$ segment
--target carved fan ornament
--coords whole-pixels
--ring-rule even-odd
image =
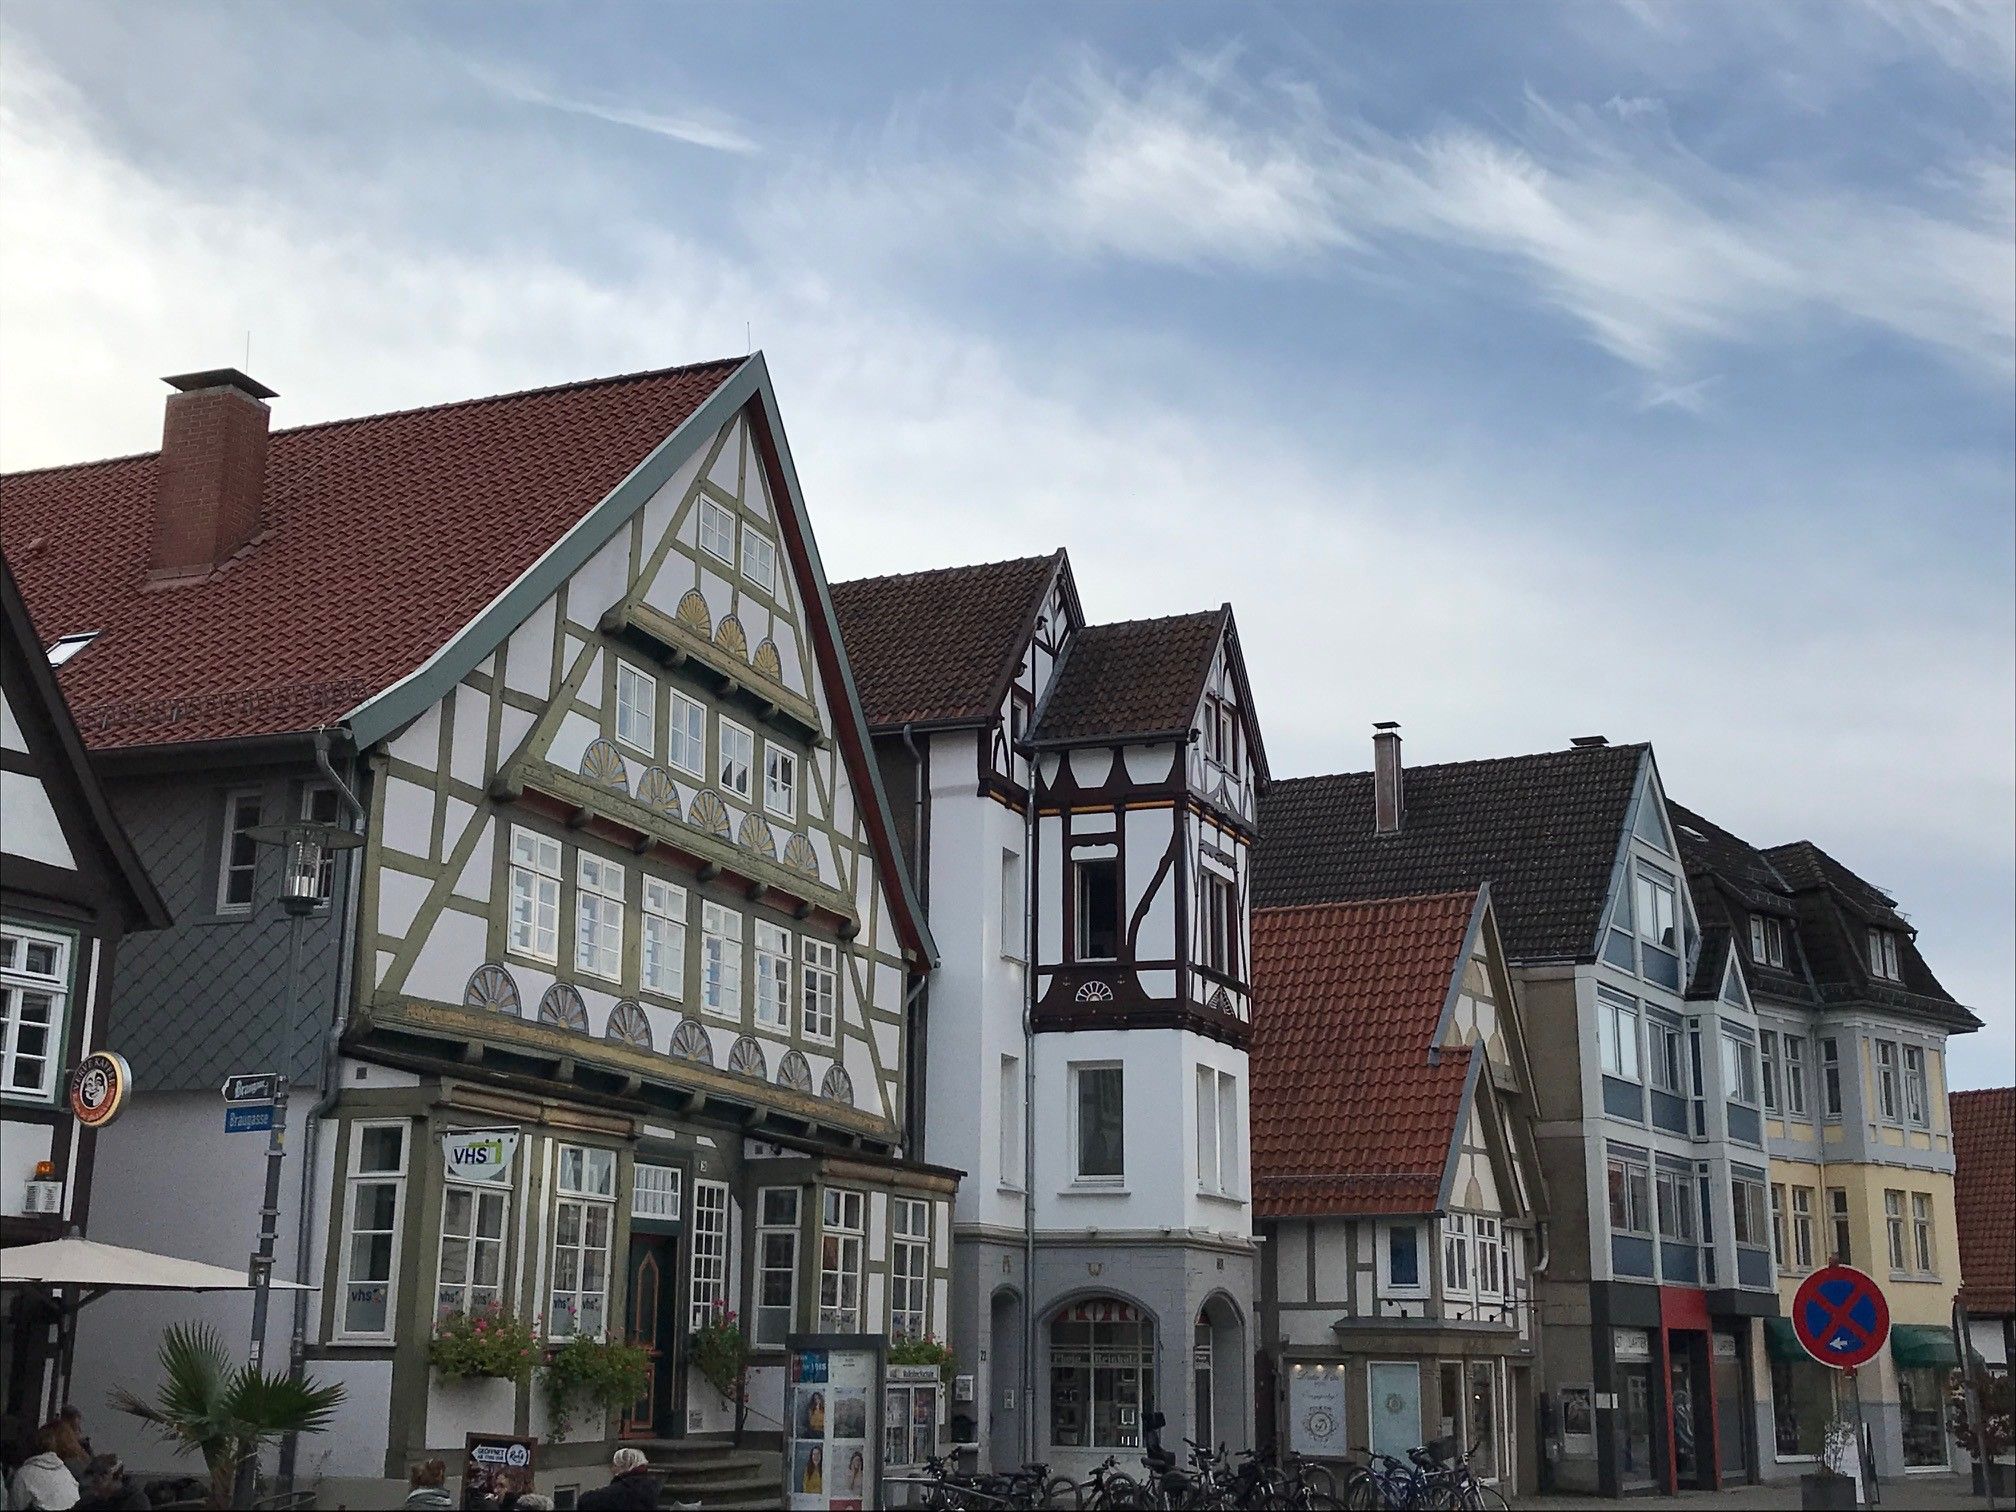
[[[730,1071],[754,1077],[760,1080],[768,1080],[767,1060],[761,1045],[754,1039],[745,1035],[737,1039],[731,1050],[728,1067]]]
[[[774,682],[782,683],[781,657],[773,641],[766,637],[756,648],[751,660],[753,670]]]
[[[767,859],[776,859],[774,838],[768,824],[755,813],[751,813],[742,821],[736,841],[741,847]]]
[[[652,1048],[651,1030],[648,1017],[639,1003],[626,999],[618,1002],[612,1010],[605,1029],[605,1038],[648,1050]]]
[[[622,757],[611,742],[605,738],[598,738],[590,743],[584,753],[581,764],[581,773],[594,783],[624,793],[630,791],[627,767]]]
[[[1100,1003],[1111,1002],[1115,999],[1111,986],[1104,982],[1094,980],[1083,983],[1075,994],[1075,1001],[1081,1003]]]
[[[854,1090],[851,1076],[841,1067],[836,1065],[829,1068],[822,1081],[821,1097],[850,1106],[854,1106]]]
[[[696,590],[689,590],[680,600],[675,610],[675,620],[704,639],[712,639],[712,617],[705,598]]]
[[[515,981],[503,966],[487,962],[472,974],[465,989],[464,1006],[478,1011],[492,1011],[522,1018],[522,1002]]]
[[[713,641],[718,648],[732,655],[740,661],[747,662],[749,649],[745,631],[738,618],[732,613],[724,616],[714,630]]]
[[[785,867],[816,879],[820,874],[819,860],[816,851],[807,837],[801,833],[794,833],[788,841],[782,854],[782,861]]]
[[[636,794],[637,800],[653,810],[666,814],[676,820],[683,817],[677,789],[669,773],[662,766],[652,766],[647,769],[639,783]]]
[[[669,1048],[672,1055],[712,1067],[713,1057],[711,1039],[706,1029],[696,1020],[689,1017],[682,1020],[674,1031]]]
[[[803,1054],[796,1050],[786,1052],[781,1062],[776,1077],[777,1084],[795,1090],[808,1093],[812,1091],[811,1067]]]
[[[729,813],[723,800],[712,789],[705,789],[696,794],[690,803],[687,816],[688,822],[725,840],[731,837],[731,822]]]
[[[1220,986],[1214,989],[1207,1001],[1207,1007],[1213,1010],[1229,1014],[1234,1011],[1231,1000],[1224,987]]]
[[[589,1028],[585,1003],[576,989],[567,984],[556,984],[547,990],[540,1000],[537,1015],[538,1022],[586,1034]]]

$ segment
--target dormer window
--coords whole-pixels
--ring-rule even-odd
[[[1750,922],[1751,954],[1753,962],[1782,967],[1785,963],[1785,939],[1782,921],[1760,915],[1751,915]]]
[[[1872,975],[1890,981],[1901,981],[1897,939],[1895,932],[1872,927],[1867,932],[1867,960]]]

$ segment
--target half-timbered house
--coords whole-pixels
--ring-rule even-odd
[[[647,1390],[613,1419],[580,1410],[565,1443],[542,1456],[541,1482],[578,1484],[615,1434],[650,1438],[725,1427],[729,1406],[687,1366],[688,1332],[720,1309],[737,1312],[756,1345],[751,1426],[776,1432],[788,1332],[939,1333],[948,1312],[951,1172],[915,1160],[905,1127],[909,1008],[934,959],[897,847],[762,356],[266,434],[268,390],[230,370],[175,379],[161,454],[7,479],[7,544],[35,539],[24,587],[51,632],[100,631],[75,691],[87,735],[117,755],[135,828],[192,896],[197,918],[131,970],[165,1086],[131,1151],[130,1221],[197,1232],[183,1252],[243,1250],[197,1195],[206,1167],[229,1189],[242,1167],[211,1089],[226,1070],[284,1070],[307,1123],[283,1215],[282,1270],[320,1288],[296,1317],[297,1357],[351,1393],[325,1469],[335,1477],[393,1477],[422,1452],[458,1449],[468,1428],[551,1430],[545,1395],[527,1383],[455,1388],[429,1369],[429,1334],[446,1315],[497,1305],[531,1321],[541,1341],[627,1336],[653,1353]],[[299,814],[361,830],[357,860],[332,856],[292,1000],[277,974],[273,865],[248,830]],[[135,1349],[103,1350],[101,1382],[134,1384]],[[113,1320],[126,1331],[153,1321],[141,1308]]]
[[[973,1369],[972,1401],[954,1408],[992,1463],[1042,1459],[1068,1472],[1139,1452],[1149,1412],[1199,1441],[1248,1442],[1254,1282],[1246,1164],[1249,859],[1266,764],[1230,607],[1187,616],[1087,626],[1063,552],[1049,557],[839,584],[835,599],[892,800],[908,821],[927,910],[947,964],[930,985],[925,1090],[928,1155],[969,1172],[956,1206],[954,1346]]]

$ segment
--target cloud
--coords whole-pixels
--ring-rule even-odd
[[[760,145],[728,117],[712,113],[665,115],[627,105],[574,98],[551,92],[524,75],[488,65],[471,64],[468,71],[479,82],[497,94],[516,101],[618,125],[711,150],[744,155],[759,153]]]

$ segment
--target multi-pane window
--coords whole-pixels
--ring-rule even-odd
[[[45,1098],[53,1097],[60,1068],[62,1029],[69,986],[70,943],[65,937],[11,928],[0,934],[0,1094]]]
[[[1823,1097],[1823,1113],[1827,1120],[1839,1120],[1843,1115],[1843,1087],[1838,1038],[1824,1036],[1819,1042]]]
[[[340,810],[336,790],[325,782],[305,785],[301,792],[300,817],[312,823],[335,825],[339,823]],[[334,891],[334,870],[338,853],[332,848],[324,848],[318,872],[316,897],[319,902],[328,903]]]
[[[1731,1182],[1733,1209],[1732,1237],[1737,1245],[1763,1248],[1768,1241],[1765,1225],[1765,1194],[1763,1181],[1749,1177],[1733,1176]]]
[[[823,1192],[820,1268],[820,1303],[819,1332],[855,1333],[860,1331],[860,1300],[865,1200],[862,1192],[829,1188]]]
[[[615,1207],[615,1156],[614,1151],[562,1144],[557,1150],[555,1181],[554,1235],[547,1329],[550,1338],[601,1337],[606,1332],[610,1257]]]
[[[402,1121],[353,1125],[345,1197],[345,1225],[341,1263],[342,1286],[338,1322],[340,1335],[349,1338],[390,1339],[395,1325],[392,1299],[396,1293],[398,1248],[407,1165],[407,1127]]]
[[[258,846],[248,832],[261,823],[261,797],[257,789],[227,793],[224,804],[216,903],[216,911],[221,914],[238,914],[250,912],[253,902]]]
[[[1442,1227],[1443,1255],[1443,1294],[1450,1297],[1468,1297],[1471,1293],[1471,1244],[1468,1215],[1452,1214],[1444,1219]]]
[[[1201,1065],[1195,1067],[1196,1127],[1199,1190],[1215,1195],[1236,1196],[1238,1191],[1238,1171],[1239,1131],[1236,1076]]]
[[[1784,930],[1781,920],[1753,914],[1750,919],[1751,953],[1753,961],[1774,966],[1785,965]]]
[[[735,560],[735,519],[730,511],[712,500],[703,498],[699,503],[698,539],[702,549],[719,560],[732,566]]]
[[[1607,1157],[1607,1178],[1610,1224],[1612,1232],[1647,1235],[1652,1232],[1652,1216],[1650,1211],[1649,1170],[1643,1162],[1614,1155]]]
[[[620,980],[622,973],[625,868],[582,850],[577,856],[577,913],[575,947],[575,965],[578,970],[610,980]]]
[[[514,952],[551,963],[557,961],[562,852],[560,842],[523,828],[512,827],[510,947]]]
[[[789,932],[760,918],[754,925],[756,984],[756,1021],[760,1025],[787,1032],[789,1027],[791,957]]]
[[[1072,867],[1074,890],[1075,960],[1112,960],[1118,955],[1121,904],[1119,862],[1111,856],[1078,860]]]
[[[1890,1267],[1893,1272],[1904,1272],[1907,1268],[1907,1250],[1904,1211],[1904,1192],[1886,1189],[1884,1196],[1887,1244]]]
[[[1772,1244],[1773,1258],[1782,1269],[1789,1265],[1789,1251],[1785,1220],[1785,1186],[1774,1182],[1769,1189]]]
[[[1502,1241],[1499,1219],[1479,1216],[1474,1219],[1476,1275],[1477,1289],[1480,1297],[1501,1297],[1506,1288],[1509,1268]]]
[[[1024,1144],[1023,1113],[1024,1091],[1019,1057],[1002,1054],[999,1066],[999,1185],[1020,1190],[1023,1184]]]
[[[1893,931],[1871,927],[1867,932],[1867,957],[1871,974],[1892,981],[1901,980],[1897,936]]]
[[[647,875],[643,878],[642,889],[640,980],[644,990],[674,999],[682,999],[684,983],[687,893],[683,887]]]
[[[1726,1096],[1740,1103],[1754,1106],[1758,1101],[1758,1090],[1756,1066],[1753,1048],[1749,1042],[1725,1031],[1722,1037],[1723,1066]]]
[[[1794,1185],[1791,1189],[1792,1264],[1800,1271],[1810,1270],[1814,1267],[1815,1236],[1814,1188]]]
[[[1911,1198],[1913,1240],[1913,1255],[1917,1272],[1923,1276],[1936,1273],[1936,1260],[1933,1235],[1932,1198],[1928,1193],[1912,1193]]]
[[[762,1188],[757,1193],[758,1224],[756,1266],[756,1298],[754,1342],[759,1346],[783,1347],[794,1323],[799,1249],[800,1191],[795,1188]]]
[[[1606,1074],[1636,1081],[1641,1080],[1637,1005],[1632,999],[1598,988],[1596,1009],[1602,1071]]]
[[[620,741],[648,755],[655,753],[655,712],[657,688],[656,678],[618,659],[616,666],[616,707],[615,734]]]
[[[1077,1181],[1118,1182],[1124,1178],[1124,1069],[1117,1065],[1084,1065],[1072,1067],[1076,1162],[1074,1174]]]
[[[776,554],[774,545],[769,539],[745,524],[741,532],[743,575],[751,582],[773,595],[776,590]]]
[[[1642,948],[1643,973],[1649,979],[1671,986],[1678,986],[1679,965],[1678,908],[1674,882],[1670,875],[1640,862],[1636,869],[1636,921]]]
[[[892,1339],[921,1339],[926,1336],[929,1286],[930,1230],[930,1204],[924,1200],[896,1198],[890,1202],[891,1240],[890,1308],[889,1331]]]
[[[669,1221],[676,1221],[681,1217],[683,1172],[677,1167],[638,1161],[633,1163],[633,1177],[630,1212],[633,1217]]]
[[[449,1180],[443,1193],[436,1315],[438,1319],[457,1312],[473,1313],[497,1303],[501,1294],[510,1191],[508,1185],[492,1182],[473,1184]]]
[[[1227,975],[1237,976],[1237,911],[1234,885],[1231,880],[1207,870],[1201,874],[1205,955],[1204,964],[1208,969]]]
[[[1806,1040],[1804,1036],[1787,1033],[1783,1038],[1784,1110],[1790,1116],[1804,1118],[1807,1113]]]
[[[773,742],[766,742],[764,753],[764,806],[767,811],[788,821],[795,821],[798,807],[798,759],[793,752]]]
[[[1661,1168],[1656,1174],[1655,1185],[1658,1231],[1662,1239],[1690,1244],[1694,1237],[1694,1216],[1693,1183],[1688,1174]]]
[[[702,1003],[707,1011],[723,1017],[739,1019],[741,1012],[741,985],[743,920],[741,915],[716,903],[702,900]]]
[[[1907,1045],[1903,1047],[1905,1103],[1909,1122],[1921,1126],[1929,1126],[1930,1099],[1925,1050],[1921,1046]]]
[[[1875,1041],[1878,1104],[1882,1118],[1888,1121],[1898,1121],[1900,1117],[1898,1047],[1893,1041]]]
[[[1781,1080],[1780,1037],[1775,1031],[1760,1031],[1763,1106],[1769,1113],[1781,1112]]]
[[[1832,1258],[1835,1263],[1852,1264],[1852,1227],[1848,1190],[1840,1188],[1828,1189],[1829,1216],[1832,1238]]]
[[[1685,1095],[1682,1030],[1677,1023],[1669,1023],[1656,1017],[1648,1017],[1646,1024],[1647,1046],[1650,1058],[1651,1081],[1655,1088],[1677,1095]]]
[[[718,748],[719,760],[718,783],[723,791],[746,801],[751,797],[755,745],[753,732],[724,718],[718,722]]]
[[[696,1330],[708,1322],[716,1308],[726,1306],[729,1215],[728,1186],[722,1182],[702,1179],[694,1182],[693,1199],[689,1326]]]
[[[835,1036],[838,989],[837,948],[831,943],[801,935],[801,1031],[807,1038],[830,1043]]]
[[[668,759],[673,766],[693,776],[704,779],[706,768],[706,710],[705,705],[674,689],[670,698]]]

